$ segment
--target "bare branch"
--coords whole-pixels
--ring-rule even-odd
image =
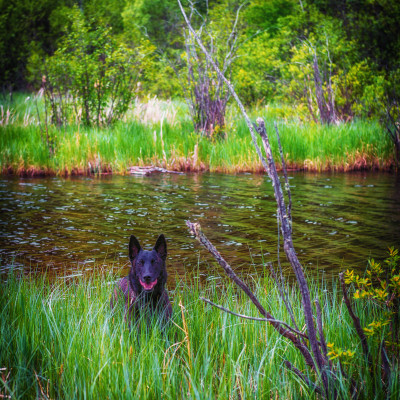
[[[315,88],[315,92],[318,106],[320,113],[320,117],[321,123],[329,123],[329,112],[325,101],[322,84],[322,79],[320,73],[317,55],[314,49],[313,64],[313,68]]]
[[[327,37],[326,35],[326,46],[327,54],[329,62],[329,76],[327,88],[329,105],[329,110],[330,118],[331,122],[335,123],[337,122],[337,118],[335,108],[335,97],[334,92],[332,86],[332,61],[330,56],[328,35]]]
[[[281,158],[282,168],[284,176],[285,182],[285,189],[287,193],[288,197],[288,203],[287,212],[290,223],[291,233],[292,231],[292,217],[291,213],[292,205],[291,193],[287,172],[286,165],[281,144],[279,132],[276,122],[275,121],[274,125],[276,133],[278,144],[280,154]]]
[[[218,74],[216,78],[209,73],[211,66],[208,58],[200,57],[195,46],[196,43],[194,35],[190,29],[186,32],[184,28],[183,33],[185,40],[187,59],[187,65],[188,69],[187,74],[188,88],[184,87],[185,99],[188,104],[191,116],[195,130],[201,132],[207,136],[211,136],[217,127],[223,128],[216,131],[223,133],[225,125],[225,116],[227,103],[230,97],[230,92]],[[232,72],[232,65],[235,59],[238,48],[236,30],[241,6],[237,11],[236,17],[226,43],[226,51],[221,60],[223,73]],[[218,53],[218,48],[215,43],[215,38],[212,31],[208,31],[206,21],[196,10],[192,1],[189,1],[190,9],[190,14],[188,20],[191,24],[193,14],[199,15],[201,22],[201,27],[196,31],[197,37],[207,36],[208,46],[208,50],[212,57],[216,57]],[[186,94],[187,91],[190,95]]]
[[[297,326],[292,308],[286,292],[285,289],[279,257],[279,251],[278,254],[278,259],[281,276],[280,279],[276,276],[275,270],[271,262],[267,264],[269,267],[273,278],[276,283],[282,299],[288,312],[294,326],[297,330],[299,330],[298,326]],[[279,235],[279,218],[278,220],[278,237]],[[279,242],[279,237],[278,240]]]
[[[242,3],[239,7],[236,13],[236,17],[229,36],[227,40],[227,46],[228,50],[223,63],[222,74],[225,75],[225,73],[236,57],[234,57],[234,55],[237,51],[237,47],[235,47],[237,40],[238,36],[236,30],[240,12],[245,3]],[[221,79],[220,82],[222,82]]]
[[[290,302],[286,292],[285,287],[280,258],[280,219],[279,208],[277,212],[278,241],[277,242],[277,257],[280,276],[280,280],[276,275],[273,267],[271,262],[269,266],[274,278],[280,292],[281,297],[284,302],[286,308],[296,329],[298,329]],[[279,133],[276,123],[275,122],[275,127],[279,148],[282,162],[282,166],[284,173],[286,187],[288,195],[289,202],[288,213],[290,219],[291,231],[292,232],[291,206],[291,194],[287,174],[281,145]]]
[[[309,386],[315,391],[319,394],[323,395],[323,392],[321,388],[319,387],[306,376],[298,369],[291,364],[288,360],[284,360],[284,363],[287,368],[294,373],[301,379]]]
[[[235,273],[231,267],[207,238],[202,231],[199,223],[192,223],[186,220],[186,224],[191,232],[196,238],[213,256],[225,271],[228,277],[240,287],[246,294],[264,317],[271,319],[275,319],[270,313],[266,311],[257,298],[248,287]],[[314,361],[307,347],[300,341],[298,337],[288,330],[283,328],[280,324],[271,322],[271,325],[283,336],[290,340],[303,355],[307,364],[312,368],[315,369]]]
[[[225,271],[229,278],[235,282],[246,294],[258,309],[262,315],[267,316],[267,312],[264,308],[260,303],[257,298],[248,287],[235,273],[231,267],[224,259],[218,251],[207,238],[202,231],[199,223],[191,223],[190,221],[186,221],[186,225],[187,225],[190,231],[196,238],[213,256],[216,260],[222,267]]]
[[[328,104],[324,95],[324,83],[321,77],[316,49],[311,44],[307,44],[313,54],[313,72],[314,78],[315,92],[318,108],[320,112],[320,119],[321,123],[336,123],[336,115],[334,101],[334,95],[333,90],[331,84],[331,73],[327,84]],[[331,62],[328,48],[328,57]]]
[[[278,213],[281,224],[281,229],[284,241],[284,249],[286,256],[290,263],[297,279],[302,297],[303,307],[311,349],[322,377],[326,393],[328,396],[328,383],[325,368],[324,366],[325,362],[323,358],[319,347],[313,320],[313,314],[311,304],[311,300],[308,285],[301,265],[297,257],[293,244],[290,223],[288,217],[282,190],[272,153],[264,122],[261,118],[257,118],[258,127],[257,131],[262,139],[265,152],[267,156],[268,164],[268,174],[271,179],[275,197],[278,207]]]
[[[391,369],[390,364],[387,353],[385,344],[385,340],[382,340],[380,347],[383,371],[383,380],[387,386],[390,381],[391,375]]]
[[[317,298],[314,300],[316,307],[317,321],[317,325],[323,353],[326,361],[326,363],[330,365],[328,355],[327,356],[328,351],[323,332],[322,316],[320,304]]]
[[[180,0],[177,0],[183,16],[188,27],[190,31],[193,35],[204,54],[217,73],[227,86],[233,97],[237,103],[242,113],[249,128],[253,143],[256,149],[256,151],[265,169],[267,170],[268,166],[257,143],[257,139],[255,133],[252,123],[249,118],[242,103],[234,90],[232,85],[225,77],[221,72],[219,68],[214,61],[204,46],[199,37],[191,25],[181,4]]]
[[[248,316],[241,314],[236,313],[220,305],[218,305],[214,303],[208,299],[201,297],[200,298],[200,299],[209,304],[228,313],[241,318],[246,319],[258,321],[262,321],[267,322],[279,324],[284,326],[291,331],[296,334],[305,338],[306,339],[308,339],[308,336],[301,332],[293,328],[289,325],[286,323],[282,321],[270,318],[261,318]]]

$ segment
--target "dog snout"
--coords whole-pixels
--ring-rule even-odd
[[[145,275],[144,277],[143,275],[143,281],[146,283],[151,283],[152,279],[153,278],[149,275]]]

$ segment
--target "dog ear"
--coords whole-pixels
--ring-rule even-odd
[[[129,245],[129,256],[130,260],[134,260],[137,256],[139,253],[141,249],[141,247],[138,240],[137,239],[134,235],[131,235]]]
[[[167,247],[166,240],[163,234],[161,234],[158,238],[156,243],[154,247],[154,249],[163,260],[165,261],[165,260],[167,256]]]

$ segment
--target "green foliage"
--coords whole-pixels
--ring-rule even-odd
[[[111,28],[100,27],[92,28],[85,20],[80,10],[75,6],[69,15],[70,25],[68,33],[62,40],[56,52],[46,60],[42,81],[46,97],[50,104],[52,122],[58,125],[64,125],[72,121],[77,122],[81,120],[86,124],[108,125],[121,118],[128,108],[132,98],[141,67],[140,62],[143,56],[138,49],[133,50],[122,43],[118,43],[111,34]]]
[[[183,94],[181,83],[177,78],[176,73],[166,55],[161,55],[157,53],[157,49],[151,41],[145,38],[142,38],[140,43],[143,53],[147,55],[144,61],[145,65],[142,71],[140,82],[140,93],[149,96],[158,96],[163,99],[174,98],[182,98]]]
[[[396,0],[351,2],[340,0],[333,5],[329,0],[298,1],[294,0],[250,0],[242,10],[237,32],[240,47],[230,77],[243,101],[248,104],[278,102],[293,106],[293,111],[303,119],[320,120],[320,115],[313,73],[313,56],[317,55],[322,81],[322,91],[327,102],[332,98],[337,119],[347,121],[356,117],[380,117],[385,106],[387,97],[394,99],[400,97],[400,39],[398,34],[398,21],[400,17],[400,6]],[[0,70],[4,71],[0,78],[1,87],[38,88],[41,84],[43,59],[52,56],[55,51],[60,55],[73,26],[71,15],[83,21],[88,37],[84,40],[102,42],[100,31],[107,32],[108,42],[138,51],[147,60],[141,64],[140,86],[144,94],[165,97],[182,98],[187,75],[184,59],[185,47],[182,31],[184,21],[175,0],[89,0],[82,2],[67,0],[56,2],[52,0],[36,1],[17,0],[11,3],[2,2],[0,20]],[[236,0],[222,0],[211,2],[200,0],[195,5],[214,33],[214,46],[220,50],[226,50],[226,38],[240,2]],[[221,63],[220,54],[215,53],[216,59]],[[75,13],[79,4],[81,14]],[[198,22],[202,19],[195,15],[194,19]],[[188,2],[183,3],[188,11]]]
[[[309,3],[313,4],[324,15],[328,15],[343,22],[343,28],[348,39],[355,41],[353,53],[358,53],[361,59],[370,60],[373,64],[377,65],[380,71],[392,71],[399,68],[400,37],[398,34],[398,22],[400,18],[400,5],[398,1],[392,0],[347,1],[343,0],[335,1],[334,6],[330,0],[311,0]]]
[[[53,26],[50,22],[52,14],[56,12],[61,6],[72,6],[73,0],[18,0],[10,2],[5,0],[0,0],[0,72],[0,87],[10,86],[12,88],[16,89],[26,88],[27,83],[26,68],[29,58],[35,54],[41,57],[55,49],[55,42],[60,35],[60,31]]]
[[[350,364],[355,354],[355,351],[348,350],[344,350],[339,347],[337,347],[332,343],[327,343],[327,347],[330,351],[326,354],[328,355],[330,360],[340,359],[343,364]]]
[[[129,166],[136,165],[153,165],[175,170],[207,170],[215,172],[261,172],[263,168],[257,155],[246,125],[233,106],[229,107],[226,120],[227,134],[224,141],[212,140],[194,133],[187,107],[183,101],[161,101],[155,98],[147,99],[145,103],[136,100],[134,108],[130,108],[122,121],[115,124],[106,129],[73,125],[66,126],[62,131],[50,126],[48,132],[50,140],[54,140],[55,153],[51,158],[45,147],[46,133],[43,129],[45,114],[43,97],[15,94],[12,101],[2,103],[4,113],[0,130],[0,170],[8,169],[17,173],[32,173],[43,171],[59,174],[77,173],[82,174],[105,171],[124,174]],[[279,104],[266,107],[260,106],[251,110],[252,121],[261,116],[265,121],[269,133],[274,131],[274,121],[283,118],[286,122],[277,122],[288,168],[318,171],[337,171],[381,169],[386,171],[393,163],[392,143],[377,121],[356,120],[346,124],[328,126],[312,123],[300,123],[298,118],[292,118],[293,108]],[[278,149],[275,135],[271,135],[271,144],[274,151]],[[89,164],[98,166],[92,170],[87,168]],[[280,159],[279,153],[274,152],[275,159]],[[165,158],[161,144],[164,144]]]
[[[282,28],[282,19],[293,14],[300,13],[301,9],[300,2],[293,0],[271,0],[267,1],[261,0],[252,0],[249,4],[245,12],[245,19],[248,24],[250,32],[254,35],[258,29],[262,31],[268,31],[272,36],[276,36]]]
[[[400,258],[399,251],[392,246],[389,250],[389,255],[382,263],[378,263],[374,259],[370,259],[365,274],[361,277],[352,270],[347,270],[344,276],[343,291],[346,295],[347,290],[345,285],[353,285],[355,290],[353,296],[356,303],[354,308],[348,298],[346,305],[351,315],[356,332],[348,333],[348,338],[358,339],[358,346],[362,345],[362,351],[358,350],[354,342],[350,350],[343,350],[332,342],[328,344],[329,351],[328,355],[331,361],[339,361],[341,370],[346,372],[347,379],[353,382],[354,391],[360,393],[366,398],[394,398],[398,397],[392,392],[391,385],[394,380],[398,381],[396,372],[400,364],[400,328],[399,324],[400,308]],[[358,351],[363,355],[364,359],[356,359]],[[364,310],[369,310],[367,315]],[[356,369],[351,371],[352,367]],[[377,395],[381,391],[381,395]]]
[[[254,1],[250,4],[246,14],[249,25],[249,31],[256,32],[256,27],[264,30],[257,34],[242,47],[239,68],[235,70],[235,77],[238,82],[237,86],[248,102],[252,102],[264,95],[267,101],[277,97],[283,102],[289,101],[294,104],[299,115],[303,118],[312,118],[317,122],[319,113],[316,96],[316,86],[312,60],[317,57],[322,79],[322,88],[325,94],[325,101],[328,101],[330,87],[336,112],[341,120],[347,120],[356,116],[366,116],[379,115],[384,104],[384,97],[388,80],[383,73],[377,73],[377,66],[369,61],[360,59],[356,51],[356,42],[348,38],[342,22],[336,18],[325,15],[312,4],[303,4],[303,10],[299,2],[294,2],[288,7],[285,1],[260,4]],[[267,21],[282,8],[286,9],[270,24],[265,26],[252,14],[257,9],[257,15],[264,15]]]
[[[387,348],[391,350],[394,356],[398,357],[400,349],[399,337],[400,289],[400,259],[399,250],[392,247],[389,250],[389,257],[384,260],[383,265],[370,258],[366,272],[366,276],[362,278],[351,270],[347,270],[345,276],[345,284],[354,283],[356,290],[354,294],[354,299],[358,300],[369,301],[377,304],[380,308],[385,310],[384,317],[376,318],[364,328],[366,335],[377,339],[384,338]]]
[[[132,40],[140,36],[144,36],[151,40],[153,43],[162,48],[174,46],[174,42],[180,38],[180,29],[182,26],[182,21],[177,2],[173,0],[135,0],[127,3],[122,13],[125,31]]]
[[[48,275],[37,276],[33,274],[19,277],[12,271],[7,280],[0,283],[0,299],[2,306],[0,313],[0,362],[3,377],[0,381],[0,394],[17,399],[37,397],[56,398],[235,398],[320,398],[317,394],[283,366],[282,357],[302,369],[306,368],[303,358],[290,342],[284,339],[268,324],[257,321],[242,320],[203,303],[199,298],[203,296],[235,312],[256,317],[256,311],[247,297],[228,281],[219,284],[219,276],[212,276],[201,286],[197,275],[168,283],[175,288],[170,293],[173,303],[172,323],[162,330],[155,317],[144,317],[130,331],[125,321],[123,309],[119,307],[112,313],[109,306],[112,284],[117,277],[94,266],[94,274],[82,271],[83,276],[50,280]],[[321,298],[326,333],[331,342],[344,338],[343,348],[352,344],[348,334],[351,322],[340,299],[337,287],[319,283],[309,282],[312,297]],[[277,320],[287,321],[289,316],[279,296],[279,291],[270,278],[252,275],[253,290],[265,307],[271,308]],[[369,374],[360,375],[362,398],[383,398],[384,388],[380,388],[369,397],[372,380]],[[288,288],[288,294],[296,319],[302,324],[304,320],[299,293],[295,288]],[[351,383],[338,371],[338,398],[351,398]],[[399,379],[392,379],[389,389],[394,399],[400,394]],[[367,318],[372,306],[367,303],[361,318]],[[360,370],[349,364],[350,373],[359,374]],[[360,356],[357,352],[352,359],[355,363],[360,362]],[[395,378],[399,372],[398,368],[392,370]]]
[[[319,120],[319,111],[317,103],[313,69],[313,56],[317,56],[323,83],[322,87],[327,102],[331,86],[336,115],[343,121],[362,116],[368,117],[380,115],[385,106],[385,97],[390,87],[399,87],[394,74],[387,74],[388,68],[382,70],[374,57],[367,58],[360,48],[355,35],[349,35],[349,25],[354,28],[346,15],[332,15],[320,2],[292,2],[285,0],[277,0],[265,2],[252,0],[245,13],[248,40],[241,49],[238,65],[234,72],[235,82],[240,94],[249,104],[263,98],[267,101],[274,99],[294,104],[301,118]],[[398,59],[394,58],[388,70],[395,71],[399,68]]]
[[[245,103],[250,104],[260,101],[268,101],[274,98],[277,92],[276,82],[279,77],[279,73],[281,62],[279,59],[279,46],[270,44],[270,34],[267,32],[262,32],[251,40],[244,43],[238,51],[239,57],[237,64],[233,72],[235,87]]]
[[[112,32],[117,35],[124,33],[124,25],[122,15],[124,9],[127,2],[126,0],[91,0],[87,1],[82,2],[83,12],[87,18],[96,21],[96,24],[101,26],[110,27],[112,28]]]
[[[176,0],[153,0],[147,1],[139,0],[135,0],[126,3],[121,15],[124,27],[124,40],[134,45],[140,44],[147,55],[147,62],[142,74],[140,83],[144,94],[159,96],[164,99],[182,97],[183,94],[180,82],[176,75],[177,67],[172,68],[173,64],[171,60],[180,58],[181,51],[183,47],[182,29],[182,20]]]

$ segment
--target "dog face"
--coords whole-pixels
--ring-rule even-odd
[[[131,263],[130,279],[135,291],[140,294],[142,291],[149,292],[156,292],[162,290],[166,282],[167,276],[165,262],[167,254],[167,247],[165,237],[161,234],[158,238],[154,247],[151,251],[143,250],[138,241],[134,235],[130,236],[129,249],[129,256]]]

